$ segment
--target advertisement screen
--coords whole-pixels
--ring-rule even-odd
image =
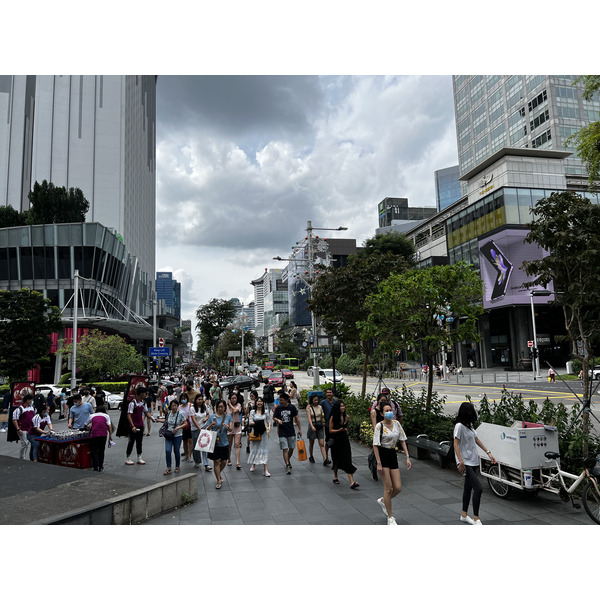
[[[527,260],[536,260],[548,255],[546,251],[536,245],[525,243],[526,230],[504,230],[479,242],[480,264],[480,270],[484,285],[484,308],[488,309],[514,305],[530,304],[530,292],[523,284],[532,280],[521,268],[523,262]],[[545,304],[555,298],[551,296],[534,296],[534,304]],[[553,287],[549,285],[548,290],[553,292]]]

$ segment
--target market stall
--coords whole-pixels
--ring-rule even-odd
[[[40,447],[38,460],[45,463],[81,469],[86,469],[91,467],[91,460],[89,432],[85,432],[77,430],[73,430],[58,432],[50,432],[46,435],[36,438],[40,443]]]

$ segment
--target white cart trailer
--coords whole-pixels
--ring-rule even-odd
[[[493,493],[502,498],[508,497],[512,488],[528,491],[535,491],[543,488],[548,489],[543,482],[548,478],[541,476],[557,465],[557,461],[546,458],[545,452],[559,452],[557,431],[555,427],[519,421],[508,427],[483,422],[476,430],[476,435],[491,452],[498,463],[492,464],[487,455],[478,446],[481,474],[486,477]]]

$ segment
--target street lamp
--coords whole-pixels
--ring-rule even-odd
[[[341,226],[337,228],[323,228],[313,227],[311,221],[308,221],[306,230],[307,232],[307,247],[308,255],[307,259],[284,259],[278,256],[273,258],[273,260],[296,262],[308,262],[308,281],[304,280],[310,291],[314,283],[315,274],[314,269],[314,244],[313,231],[317,230],[322,231],[344,231],[349,228]],[[318,347],[318,342],[316,322],[316,316],[311,309],[311,320],[312,334],[314,347]],[[318,363],[317,354],[313,353],[314,357],[313,370],[313,382],[314,386],[318,386],[319,382]]]
[[[534,296],[549,296],[554,294],[554,292],[546,290],[530,290],[530,297],[533,329],[533,362],[532,364],[534,380],[540,377],[539,368],[539,353],[537,345],[537,338],[535,318],[534,302],[533,301]]]

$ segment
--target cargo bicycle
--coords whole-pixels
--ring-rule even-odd
[[[578,509],[582,507],[575,499],[575,495],[582,484],[581,500],[586,513],[596,524],[600,524],[600,464],[596,457],[585,459],[583,473],[575,475],[561,469],[556,428],[539,424],[517,422],[511,428],[485,423],[477,429],[477,437],[485,443],[486,447],[493,449],[493,454],[497,461],[494,465],[487,456],[480,455],[481,474],[487,479],[491,491],[500,498],[508,498],[513,488],[529,492],[537,492],[542,490],[558,495],[563,502],[571,501],[573,507]]]

